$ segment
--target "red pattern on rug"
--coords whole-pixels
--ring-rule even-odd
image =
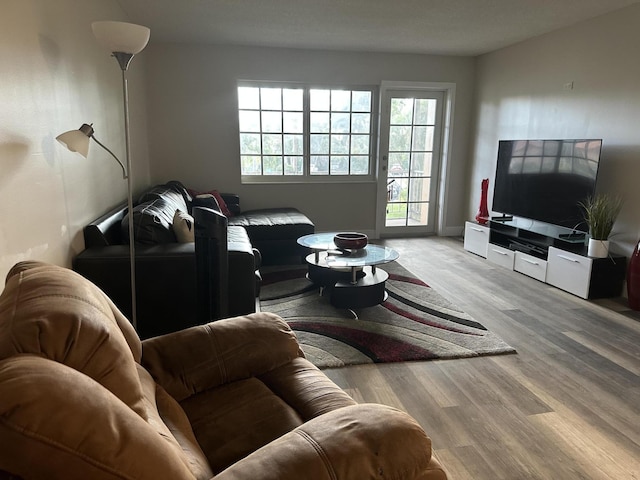
[[[433,352],[387,336],[351,328],[331,325],[323,323],[288,321],[292,329],[331,337],[351,346],[367,356],[374,362],[379,363],[432,359],[439,358]]]
[[[395,313],[404,317],[422,324],[437,328],[461,334],[481,336],[481,333],[475,333],[466,331],[452,327],[440,324],[440,323],[433,321],[427,319],[411,313],[403,309],[398,307],[387,301],[386,301],[381,305],[389,310]]]

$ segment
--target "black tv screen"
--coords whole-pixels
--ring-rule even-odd
[[[588,231],[579,202],[594,194],[602,144],[600,138],[589,140],[500,140],[499,144],[492,210],[501,213],[540,221],[583,231]]]

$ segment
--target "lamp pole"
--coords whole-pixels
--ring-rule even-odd
[[[150,32],[148,28],[138,25],[121,22],[105,21],[107,22],[94,22],[92,26],[93,32],[97,40],[107,48],[118,62],[121,69],[122,75],[126,158],[127,181],[128,199],[127,197],[129,221],[128,225],[129,239],[131,296],[131,322],[137,330],[136,285],[135,246],[132,191],[133,187],[130,136],[128,85],[127,75],[128,67],[134,55],[144,49],[148,42]]]
[[[132,178],[132,169],[130,139],[129,110],[127,70],[130,61],[133,55],[129,54],[123,54],[113,53],[120,65],[122,73],[124,115],[125,137],[126,160],[127,170],[128,208],[129,220],[128,224],[129,238],[130,270],[132,322],[133,326],[137,329],[136,280],[135,249],[133,210],[133,202],[132,193],[133,189]],[[121,61],[125,56],[129,56],[126,61]]]

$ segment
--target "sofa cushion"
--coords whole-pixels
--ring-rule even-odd
[[[274,393],[259,379],[254,377],[236,381],[195,395],[180,403],[192,424],[194,433],[212,468],[216,473],[221,471],[272,441],[301,425],[303,421],[295,410]]]
[[[162,185],[157,185],[144,192],[140,197],[137,204],[133,210],[135,242],[141,244],[177,243],[177,239],[172,227],[176,210],[188,212],[187,198],[189,194],[179,182],[175,181]],[[129,240],[129,215],[125,214],[121,223],[121,235],[126,244]]]
[[[245,228],[254,246],[256,241],[265,240],[297,239],[298,237],[309,234],[314,232],[315,227],[309,218],[295,208],[272,208],[247,211],[229,219],[229,225],[241,226]]]
[[[252,247],[251,242],[245,229],[241,227],[237,226],[229,226],[227,229],[227,241],[229,246],[236,245],[238,250],[251,249]]]
[[[144,192],[139,198],[137,203],[139,204],[152,202],[158,199],[163,199],[166,203],[169,206],[174,210],[179,209],[186,212],[188,211],[188,205],[185,196],[189,194],[185,191],[183,194],[180,189],[175,183],[157,185]],[[170,214],[173,215],[173,210]]]
[[[179,243],[189,243],[195,241],[194,228],[194,220],[192,216],[187,213],[180,210],[176,210],[174,216],[172,224],[173,230]]]
[[[189,206],[192,200],[192,196],[188,190],[181,182],[176,180],[173,180],[166,183],[165,185],[173,189],[182,195],[186,205]]]
[[[133,214],[135,243],[150,245],[166,243],[177,243],[177,238],[172,229],[173,219],[176,209],[175,203],[170,200],[162,198],[158,198],[152,201],[140,204],[134,207]],[[129,238],[129,223],[130,215],[126,214],[121,223],[121,231],[124,239],[128,244]]]

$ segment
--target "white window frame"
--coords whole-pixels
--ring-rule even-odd
[[[366,183],[375,182],[377,177],[377,158],[379,91],[378,85],[349,85],[325,84],[267,81],[239,80],[236,87],[271,88],[292,88],[303,89],[303,140],[304,144],[303,163],[303,175],[241,175],[241,183],[246,184],[257,183],[261,184],[270,183]],[[316,89],[360,91],[371,91],[371,102],[369,144],[369,170],[367,174],[328,175],[310,174],[310,167],[311,158],[310,149],[310,106],[309,91]],[[239,113],[240,113],[239,100],[236,96],[237,114],[236,119],[238,127],[237,139],[239,147],[240,139]],[[241,161],[240,153],[237,161]]]

